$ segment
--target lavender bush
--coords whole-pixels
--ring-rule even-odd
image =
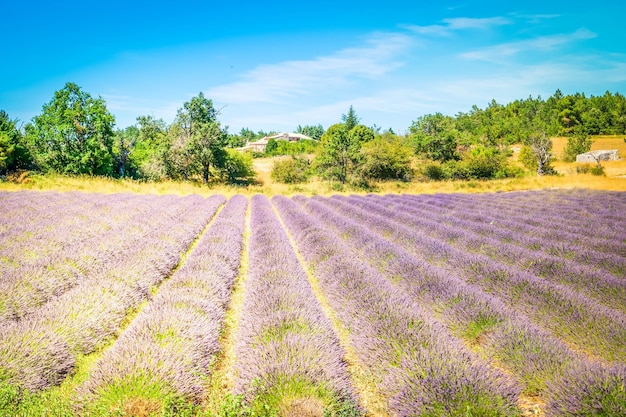
[[[160,398],[173,398],[180,403],[199,404],[203,393],[203,383],[215,354],[219,348],[218,340],[234,280],[238,273],[242,247],[244,223],[247,201],[244,196],[234,196],[227,203],[180,268],[160,288],[156,296],[121,335],[111,349],[104,354],[91,373],[89,380],[81,389],[79,403],[85,407],[102,408],[104,403],[110,409],[123,409],[127,402],[144,396],[156,401]]]
[[[601,356],[611,361],[624,360],[626,356],[626,315],[597,303],[567,287],[546,281],[532,274],[493,261],[488,256],[464,251],[453,246],[446,241],[432,238],[423,234],[415,233],[415,229],[410,227],[410,221],[398,215],[393,216],[393,212],[358,198],[334,197],[328,200],[328,204],[343,204],[350,217],[359,221],[408,250],[412,254],[433,263],[439,264],[450,273],[455,274],[467,282],[498,297],[504,302],[527,314],[537,324],[580,348]]]
[[[454,333],[467,340],[486,354],[496,358],[523,382],[525,393],[535,394],[545,387],[546,381],[559,377],[566,367],[581,360],[561,342],[530,323],[525,316],[507,307],[504,303],[438,268],[415,258],[402,248],[367,230],[361,223],[357,223],[343,216],[317,201],[322,198],[310,199],[295,197],[294,199],[316,217],[335,228],[348,246],[358,248],[364,263],[368,262],[379,269],[382,275],[412,296],[419,303],[441,318]]]
[[[375,271],[357,260],[352,252],[327,230],[324,224],[308,216],[291,200],[278,196],[272,199],[304,255],[314,267],[325,295],[340,319],[351,332],[351,341],[361,360],[373,375],[377,375],[379,388],[389,401],[392,411],[398,415],[418,415],[436,409],[447,415],[463,415],[468,412],[495,415],[515,415],[519,412],[515,404],[519,389],[508,377],[489,366],[469,351],[429,314]],[[483,375],[480,379],[467,378],[468,375]]]
[[[626,365],[615,365],[611,367],[606,367],[596,364],[577,367],[568,372],[559,380],[549,386],[549,398],[546,410],[546,416],[572,416],[626,416]]]
[[[356,404],[357,400],[349,380],[343,351],[309,284],[306,273],[300,264],[285,232],[276,216],[268,199],[256,194],[251,201],[251,230],[249,268],[245,288],[241,323],[236,342],[236,394],[243,394],[252,410],[267,408],[288,415],[298,412],[299,401],[307,400],[308,407],[324,409],[328,412],[336,412],[347,404]]]
[[[176,205],[160,229],[151,229],[148,235],[140,235],[146,230],[127,230],[129,241],[142,242],[127,252],[117,252],[117,248],[112,250],[115,254],[109,261],[79,284],[47,302],[22,319],[0,328],[0,377],[7,382],[32,390],[39,390],[61,381],[67,374],[76,355],[90,353],[115,335],[127,314],[150,296],[150,291],[162,281],[177,264],[182,254],[224,201],[221,196],[206,199],[196,196],[172,199],[168,197],[163,198],[162,203]],[[36,344],[18,344],[15,340],[27,340],[32,329],[39,329],[43,331]],[[116,242],[102,241],[101,245],[105,248]],[[50,375],[42,379],[41,375]],[[42,349],[46,344],[50,347]]]

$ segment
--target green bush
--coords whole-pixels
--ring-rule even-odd
[[[509,165],[506,159],[506,155],[499,152],[496,149],[479,146],[474,149],[465,153],[460,161],[450,160],[443,163],[430,163],[423,168],[423,175],[430,180],[442,180],[446,179],[457,180],[498,179],[515,177],[523,175],[523,171],[519,168]]]
[[[577,155],[588,152],[590,151],[593,141],[585,131],[577,126],[574,130],[574,134],[568,137],[566,147],[565,145],[564,151],[563,160],[567,162],[572,162],[576,160]]]
[[[287,184],[303,183],[308,181],[311,175],[311,163],[306,157],[291,157],[289,158],[275,161],[271,173],[271,177],[274,181]]]
[[[482,146],[478,146],[469,152],[464,154],[460,163],[469,179],[486,179],[495,178],[498,172],[502,172],[506,164],[505,156],[500,153],[494,148],[490,148]]]
[[[409,181],[413,174],[411,166],[411,149],[404,145],[400,139],[396,137],[387,138],[383,137],[379,137],[365,143],[360,150],[360,155],[361,163],[358,168],[358,177],[364,180],[374,179],[375,180],[396,180]]]
[[[603,167],[596,164],[581,164],[583,165],[578,165],[576,168],[576,172],[580,174],[591,174],[597,176],[604,176],[605,172]]]
[[[255,176],[253,165],[252,155],[249,153],[242,153],[233,149],[227,149],[227,156],[224,169],[228,183],[249,183],[253,181]]]
[[[431,180],[437,181],[445,179],[446,177],[442,164],[436,163],[432,163],[425,165],[422,172],[425,177]]]
[[[524,167],[533,172],[537,172],[538,165],[537,160],[532,151],[532,150],[529,146],[525,145],[521,148],[518,158],[519,162],[521,162]]]

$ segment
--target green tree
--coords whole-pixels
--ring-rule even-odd
[[[203,93],[199,93],[198,96],[192,98],[189,102],[185,102],[182,108],[178,110],[176,119],[168,132],[171,142],[166,157],[166,169],[173,178],[180,177],[187,179],[196,174],[200,174],[203,182],[207,183],[212,175],[211,167],[220,171],[224,169],[227,157],[224,149],[227,139],[226,133],[221,130],[219,123],[216,119],[217,113],[211,100],[204,97]]]
[[[187,143],[186,150],[192,159],[194,163],[198,165],[202,175],[203,182],[208,183],[210,175],[210,170],[212,166],[219,170],[224,169],[227,157],[227,154],[224,148],[225,142],[224,136],[217,121],[213,120],[207,123],[202,123],[197,126]]]
[[[348,132],[345,124],[336,124],[329,127],[321,139],[321,148],[314,160],[314,165],[316,170],[323,178],[336,179],[343,183],[345,183],[357,164],[358,163],[360,144],[354,140]]]
[[[114,117],[108,111],[102,98],[93,98],[74,83],[67,83],[62,89],[56,92],[53,99],[43,106],[42,114],[34,117],[32,123],[26,126],[27,139],[33,159],[37,166],[45,171],[53,171],[62,173],[108,175],[113,173],[113,135]]]
[[[4,110],[0,110],[0,174],[17,169],[23,169],[28,167],[30,163],[30,156],[24,143],[24,139],[22,133],[17,127],[17,121],[10,119],[8,114]]]
[[[136,176],[137,168],[131,157],[132,154],[136,145],[139,134],[139,129],[135,126],[130,126],[125,129],[118,129],[115,133],[113,147],[115,173],[121,177],[132,177]]]
[[[298,125],[296,132],[306,135],[315,140],[320,140],[325,131],[321,124],[316,125],[308,125],[302,126]]]
[[[375,134],[372,129],[363,125],[357,125],[348,132],[351,137],[353,141],[358,143],[363,144],[372,140],[375,138]]]
[[[278,141],[274,138],[270,138],[267,143],[266,145],[265,152],[267,155],[275,155],[276,151],[278,147]]]
[[[405,146],[399,138],[394,136],[379,136],[363,145],[360,151],[362,163],[358,168],[359,176],[364,179],[399,180],[408,181],[412,177],[411,158],[412,151],[409,147]]]
[[[587,133],[586,129],[579,125],[573,129],[572,135],[568,137],[566,145],[564,151],[564,160],[570,162],[577,160],[576,159],[577,155],[588,152],[591,148],[593,141]]]
[[[249,152],[242,153],[234,149],[226,149],[224,165],[222,172],[227,182],[231,184],[247,184],[253,182],[255,176],[255,172],[253,166],[253,161],[252,156]]]
[[[450,160],[454,160],[458,159],[456,139],[458,135],[453,118],[439,113],[432,115],[427,115],[419,117],[409,128],[409,132],[417,153],[425,155],[429,159],[444,162]]]
[[[464,153],[461,160],[458,164],[459,172],[462,172],[466,179],[487,179],[507,176],[506,171],[507,165],[506,158],[496,147],[490,146],[479,145]]]
[[[359,124],[360,119],[357,115],[352,105],[351,105],[349,109],[348,114],[343,114],[342,117],[342,121],[345,126],[346,130],[346,131],[350,131]]]
[[[163,179],[166,175],[166,158],[170,145],[170,137],[167,136],[168,127],[162,119],[155,119],[151,116],[139,116],[136,120],[136,125],[138,129],[138,134],[130,155],[131,163],[137,170],[137,176],[154,180]]]

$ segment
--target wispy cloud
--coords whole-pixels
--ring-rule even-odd
[[[550,51],[560,46],[581,40],[585,40],[593,38],[597,36],[595,33],[583,28],[569,34],[561,34],[539,37],[532,39],[503,43],[496,45],[460,54],[460,58],[475,60],[482,60],[492,62],[501,62],[503,58],[509,57],[527,51]]]
[[[491,27],[497,26],[508,25],[513,23],[511,20],[504,17],[478,18],[471,18],[461,17],[459,18],[455,18],[443,19],[442,21],[447,24],[448,28],[453,30],[468,29],[487,29]]]
[[[325,89],[340,88],[350,83],[352,79],[376,79],[403,65],[398,55],[409,47],[413,40],[407,35],[396,33],[379,33],[371,36],[366,42],[364,46],[344,49],[332,54],[308,60],[287,61],[262,65],[242,75],[241,81],[211,88],[207,94],[219,101],[230,103],[276,103],[288,98],[302,96]]]
[[[473,18],[463,17],[443,19],[441,24],[423,26],[415,25],[404,25],[404,28],[408,29],[418,34],[425,35],[449,36],[456,31],[472,29],[481,30],[485,30],[493,27],[513,24],[514,22],[508,18],[497,16],[499,17],[481,18]]]

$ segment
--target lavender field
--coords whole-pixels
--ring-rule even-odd
[[[443,416],[625,416],[626,404],[626,193],[582,190],[547,190],[491,194],[385,195],[315,197],[171,196],[37,192],[0,192],[0,416]]]

